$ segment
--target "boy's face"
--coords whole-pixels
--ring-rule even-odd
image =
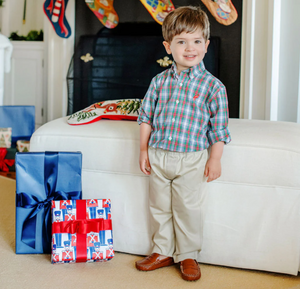
[[[176,63],[178,75],[182,71],[200,63],[203,59],[207,50],[209,44],[209,40],[205,41],[203,34],[201,29],[198,29],[192,33],[181,32],[181,34],[174,36],[173,40],[169,43],[165,41],[163,43],[168,54],[172,54],[173,57]]]

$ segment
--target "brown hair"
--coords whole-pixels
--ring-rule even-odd
[[[173,40],[174,36],[181,34],[183,32],[192,33],[199,28],[202,30],[204,39],[208,41],[210,34],[210,25],[207,14],[199,7],[189,6],[183,6],[174,10],[168,14],[163,22],[162,29],[163,36],[165,40],[170,43]]]

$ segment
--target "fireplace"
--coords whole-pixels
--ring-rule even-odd
[[[71,114],[84,108],[94,103],[106,100],[138,98],[143,99],[152,78],[159,73],[172,65],[164,66],[156,61],[161,60],[169,56],[171,61],[172,56],[167,54],[162,44],[163,40],[160,27],[155,23],[121,23],[113,30],[105,28],[95,35],[86,35],[82,36],[75,50],[74,56],[70,65],[67,79],[68,85],[68,114]],[[220,38],[211,36],[207,54],[205,54],[204,63],[208,71],[219,78],[219,58]]]

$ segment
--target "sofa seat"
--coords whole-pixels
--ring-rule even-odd
[[[204,263],[250,269],[262,270],[297,275],[299,270],[300,250],[300,125],[294,123],[251,120],[230,119],[229,126],[233,141],[224,148],[222,160],[222,176],[217,180],[209,184],[209,188],[203,207],[203,220],[199,220],[199,227],[203,222],[203,242],[198,261]],[[31,151],[81,151],[83,155],[83,169],[82,176],[83,198],[110,198],[112,202],[112,210],[114,241],[114,247],[116,251],[142,255],[151,253],[151,240],[148,205],[148,193],[149,179],[139,170],[139,125],[132,121],[123,121],[103,120],[87,125],[72,126],[67,124],[67,118],[63,117],[45,124],[34,133],[31,139]]]

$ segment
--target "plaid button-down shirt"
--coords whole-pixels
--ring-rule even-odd
[[[172,67],[159,74],[152,79],[150,86],[144,98],[138,119],[138,123],[146,123],[152,126],[152,129],[149,141],[149,146],[171,151],[184,152],[192,152],[206,149],[218,141],[222,141],[226,144],[230,142],[230,133],[228,129],[228,104],[225,86],[205,69],[203,62],[188,69],[183,71],[178,76],[176,66],[174,62]]]

